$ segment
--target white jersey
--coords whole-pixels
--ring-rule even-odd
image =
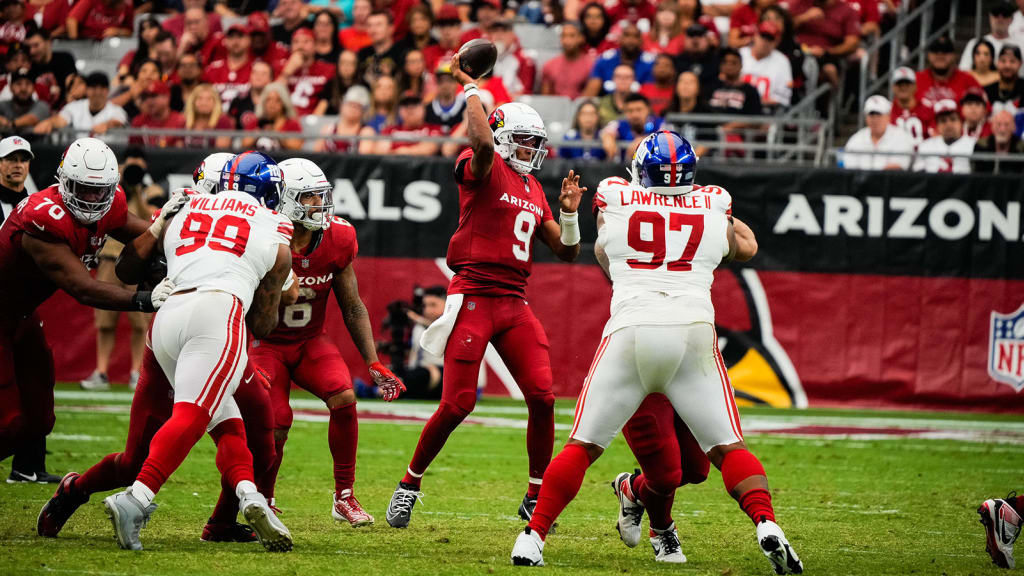
[[[714,271],[729,252],[727,231],[731,214],[731,196],[724,189],[714,186],[696,186],[689,194],[674,196],[661,195],[631,184],[620,178],[609,178],[599,184],[594,200],[595,206],[603,214],[604,224],[597,239],[607,254],[613,289],[610,317],[604,329],[605,337],[626,326],[682,324],[701,322],[714,324],[714,309],[710,298]]]
[[[172,220],[166,232],[163,246],[168,266],[168,276],[179,290],[195,288],[199,291],[221,291],[236,296],[242,303],[244,311],[248,311],[255,291],[263,277],[272,269],[276,261],[279,245],[290,245],[293,226],[287,218],[264,207],[251,195],[236,191],[225,191],[216,195],[198,194],[191,196],[189,202]]]
[[[962,174],[967,174],[971,172],[970,156],[973,152],[976,139],[969,136],[963,136],[952,143],[948,145],[941,136],[935,136],[922,142],[917,148],[918,156],[914,165],[914,170],[935,173],[951,172]]]

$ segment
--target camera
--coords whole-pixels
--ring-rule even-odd
[[[386,308],[387,314],[382,322],[382,331],[387,335],[388,339],[377,343],[378,352],[390,356],[389,369],[398,372],[403,368],[406,355],[412,348],[411,336],[414,323],[408,316],[409,311],[422,314],[424,289],[418,285],[413,288],[413,295],[410,301],[396,300],[389,303]]]

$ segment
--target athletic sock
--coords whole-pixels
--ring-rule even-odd
[[[671,526],[673,522],[671,512],[674,499],[675,490],[670,490],[666,495],[654,489],[647,480],[645,475],[641,474],[635,477],[631,488],[635,497],[645,508],[648,514],[651,528]]]
[[[126,487],[133,479],[124,475],[120,461],[123,453],[113,453],[106,456],[79,476],[72,484],[74,491],[84,496]]]
[[[136,480],[154,493],[158,492],[167,479],[182,463],[191,449],[203,435],[210,420],[208,412],[196,404],[180,402],[175,404],[170,418],[157,432],[151,441],[149,453]]]
[[[766,490],[761,488],[757,488],[748,491],[739,497],[738,502],[741,508],[756,525],[765,521],[775,521],[774,511],[772,506],[770,493]]]
[[[554,445],[554,398],[552,393],[550,396],[529,397],[526,401],[528,412],[527,435],[527,449],[529,464],[529,476],[531,480],[539,480],[543,478],[547,467],[551,461]],[[540,483],[531,482],[527,493],[533,496],[539,493]]]
[[[553,523],[568,504],[577,494],[582,484],[585,473],[590,464],[590,459],[585,448],[576,444],[568,444],[550,463],[545,474],[546,481],[541,487],[536,508],[528,525],[530,529],[538,534],[541,539],[545,539]]]
[[[412,459],[402,482],[419,487],[422,475],[443,447],[451,433],[458,427],[468,414],[443,400],[441,404],[425,425],[418,442]]]
[[[352,489],[354,482],[358,436],[358,425],[356,408],[354,403],[329,410],[328,442],[334,465],[334,476],[336,493]]]
[[[272,462],[258,480],[258,486],[259,490],[270,502],[274,497],[275,487],[278,474],[283,458],[283,449],[287,439],[286,430],[284,435],[274,434],[274,457]]]
[[[535,478],[531,477],[528,482],[528,486],[526,494],[527,498],[537,498],[541,489],[542,482],[540,478]]]
[[[408,467],[407,470],[400,482],[402,488],[409,490],[419,490],[421,485],[422,474],[416,474]]]
[[[747,479],[756,476],[765,476],[764,468],[758,459],[746,449],[729,451],[723,458],[721,465],[723,481],[727,490],[737,501],[742,509],[756,525],[765,520],[775,521],[770,494],[767,490],[760,488],[751,489],[740,495],[733,495],[734,490],[738,484]]]
[[[236,418],[224,421],[209,433],[217,446],[216,463],[221,475],[221,493],[210,518],[210,523],[232,523],[236,521],[239,504],[235,487],[242,481],[252,483],[253,478],[252,457],[249,451],[242,421]]]
[[[137,479],[130,488],[133,497],[141,503],[143,507],[148,507],[152,502],[155,496],[155,492],[148,486]]]

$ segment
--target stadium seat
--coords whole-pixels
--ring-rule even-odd
[[[543,25],[533,24],[514,24],[514,31],[522,47],[537,50],[549,50],[560,51],[560,29],[557,27],[548,27]]]
[[[334,115],[317,116],[311,114],[303,117],[301,122],[303,135],[307,137],[316,136],[321,136],[328,127],[338,122],[338,116]],[[304,143],[303,150],[312,151],[316,141],[315,139],[307,139]]]
[[[573,111],[573,104],[571,100],[562,96],[522,95],[517,100],[534,108],[549,127],[556,122],[560,122],[564,124],[571,124]]]

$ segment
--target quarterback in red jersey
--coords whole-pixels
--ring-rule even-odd
[[[0,312],[0,462],[17,451],[25,439],[43,437],[53,428],[53,357],[35,313],[36,308],[61,288],[83,305],[113,310],[155,311],[169,294],[164,285],[159,291],[134,291],[94,279],[89,273],[108,234],[122,242],[128,242],[146,231],[148,224],[128,212],[125,194],[118,185],[120,178],[116,157],[106,144],[92,137],[74,141],[65,152],[58,170],[58,184],[25,198],[0,228],[0,277],[11,280],[0,284],[0,299],[5,303]]]
[[[346,521],[354,527],[372,524],[374,520],[353,495],[358,429],[355,394],[349,372],[336,345],[325,335],[324,322],[328,300],[333,290],[348,330],[384,399],[392,401],[406,388],[378,359],[368,313],[360,297],[352,263],[358,250],[355,230],[347,221],[331,216],[333,207],[330,201],[333,187],[319,167],[308,159],[292,158],[279,164],[285,177],[280,211],[296,225],[291,242],[293,271],[300,287],[298,300],[293,304],[281,307],[278,326],[272,333],[253,342],[250,357],[269,382],[274,418],[275,461],[263,479],[257,479],[261,492],[271,499],[292,418],[289,396],[291,381],[325,401],[330,413],[328,441],[334,464],[335,489],[332,514],[337,521]]]
[[[546,154],[546,130],[538,113],[521,102],[499,106],[488,119],[479,100],[477,84],[460,69],[457,55],[450,66],[456,79],[465,86],[469,147],[456,161],[455,174],[460,200],[460,223],[448,246],[447,264],[455,273],[449,286],[445,314],[427,329],[421,342],[426,350],[444,357],[442,403],[424,427],[408,470],[397,486],[386,514],[389,525],[396,528],[408,526],[422,476],[451,433],[475,407],[478,372],[488,343],[493,344],[523,392],[529,412],[527,447],[529,458],[529,486],[518,513],[525,518],[531,517],[543,475],[552,455],[554,434],[552,379],[546,334],[524,298],[532,263],[532,242],[538,237],[563,261],[573,261],[579,253],[578,207],[583,190],[572,171],[563,181],[559,198],[560,222],[555,222],[542,187],[531,172],[539,168]]]

